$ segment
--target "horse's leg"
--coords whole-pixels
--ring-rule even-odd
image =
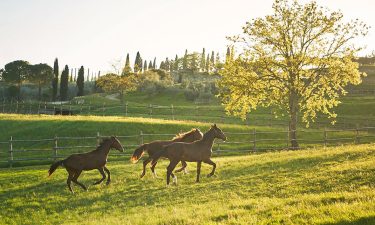
[[[71,186],[71,182],[74,176],[74,172],[72,170],[68,170],[67,168],[67,170],[69,174],[67,180],[67,184],[69,189],[71,193],[75,193],[74,192]]]
[[[187,163],[185,161],[181,161],[182,167],[174,171],[177,173],[180,172],[184,170],[185,173],[188,173],[186,171]]]
[[[152,172],[154,177],[157,177],[155,170],[155,168],[158,162],[156,162],[151,166],[151,170]]]
[[[145,175],[146,171],[146,168],[147,164],[152,160],[150,157],[146,159],[143,161],[143,171],[140,177],[141,178]]]
[[[75,173],[73,178],[72,181],[83,188],[83,189],[87,191],[87,190],[86,186],[79,182],[77,181],[79,180],[77,180],[80,175],[82,172],[83,171],[77,171],[77,173]]]
[[[99,184],[105,180],[106,176],[104,172],[103,168],[98,168],[99,171],[102,176],[102,177],[103,178],[98,181],[93,184],[95,185]]]
[[[201,163],[203,162],[199,161],[197,163],[197,173],[196,182],[199,182],[201,167]]]
[[[108,176],[107,180],[106,185],[109,185],[111,181],[110,171],[109,171],[107,167],[104,166],[104,169]]]
[[[213,168],[210,174],[207,175],[207,177],[210,177],[214,175],[216,167],[216,163],[214,163],[211,159],[208,159],[203,161],[205,163],[213,166]]]
[[[175,175],[173,173],[174,168],[175,168],[179,161],[178,161],[175,160],[171,161],[167,168],[167,185],[169,185],[170,181],[170,176],[172,175],[175,180]]]

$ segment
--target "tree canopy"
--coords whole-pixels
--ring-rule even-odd
[[[361,81],[362,74],[358,70],[358,64],[352,60],[360,49],[354,46],[352,40],[358,36],[367,34],[368,26],[358,20],[343,22],[343,13],[331,11],[327,8],[319,7],[315,1],[305,4],[301,4],[297,1],[275,0],[273,7],[273,14],[247,22],[243,29],[242,34],[229,38],[240,51],[236,58],[231,51],[231,59],[226,61],[224,68],[221,72],[222,78],[220,82],[222,98],[228,112],[245,118],[246,114],[260,106],[273,106],[288,113],[289,119],[290,138],[292,147],[298,147],[296,132],[297,126],[297,119],[299,115],[307,125],[315,119],[318,113],[325,114],[334,121],[336,114],[332,109],[340,103],[339,97],[346,94],[345,86],[349,84],[358,85]]]

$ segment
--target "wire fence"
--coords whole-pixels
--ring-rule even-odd
[[[97,135],[82,137],[62,137],[56,136],[44,139],[34,139],[30,140],[24,139],[19,139],[13,136],[7,141],[0,141],[0,167],[8,167],[28,165],[43,164],[59,159],[64,158],[72,154],[85,152],[95,149],[103,137],[108,137],[97,132]],[[228,139],[224,142],[217,140],[213,147],[213,155],[228,155],[252,153],[279,150],[294,150],[290,145],[289,130],[271,131],[265,131],[253,129],[246,132],[225,132]],[[334,130],[306,130],[298,131],[298,137],[299,149],[314,147],[333,146],[349,144],[356,144],[373,143],[375,140],[375,127],[361,127],[363,128]],[[130,135],[121,135],[115,136],[120,140],[124,147],[124,152],[111,151],[109,160],[125,160],[129,158],[135,148],[144,143],[150,142],[154,140],[170,139],[176,135],[172,134],[152,134],[141,132]]]

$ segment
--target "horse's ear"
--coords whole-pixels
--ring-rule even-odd
[[[216,122],[213,126],[214,128],[218,127],[216,125]]]

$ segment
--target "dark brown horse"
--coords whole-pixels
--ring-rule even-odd
[[[108,154],[110,149],[114,148],[121,152],[125,151],[124,150],[120,142],[117,138],[112,136],[112,137],[104,139],[96,149],[90,152],[79,154],[74,154],[70,156],[63,160],[58,161],[52,164],[48,172],[49,176],[60,166],[64,166],[69,174],[67,179],[67,183],[69,190],[73,193],[71,185],[71,181],[72,181],[80,186],[85,190],[88,190],[83,184],[77,181],[78,178],[83,171],[98,169],[102,176],[102,179],[94,183],[94,185],[99,184],[104,181],[106,177],[105,172],[107,173],[108,177],[106,184],[108,185],[111,181],[110,177],[110,173],[106,166]]]
[[[153,159],[152,164],[156,163],[158,159],[162,156],[167,158],[171,161],[167,168],[167,186],[170,182],[170,176],[172,176],[175,182],[176,176],[172,173],[177,164],[181,161],[193,162],[197,162],[197,175],[196,182],[199,182],[201,166],[202,161],[203,162],[213,166],[213,168],[210,174],[208,174],[208,178],[215,174],[216,164],[210,159],[212,155],[212,149],[215,138],[219,138],[225,141],[226,137],[220,128],[218,128],[215,123],[208,131],[204,134],[202,139],[191,143],[187,143],[177,142],[164,146],[163,150],[155,154]]]
[[[172,140],[164,141],[160,141],[160,140],[141,145],[140,147],[135,150],[131,158],[131,162],[135,163],[143,156],[144,152],[148,153],[149,157],[143,160],[143,171],[140,177],[142,178],[145,174],[146,172],[146,168],[147,164],[151,162],[155,154],[156,153],[162,150],[163,146],[166,145],[176,142],[191,142],[202,139],[203,135],[201,131],[198,129],[192,129],[191,131],[183,133],[181,133],[175,136]],[[182,167],[179,169],[175,172],[179,172],[185,169],[187,165],[185,161],[182,161]],[[151,170],[154,175],[156,175],[155,168],[157,162],[156,162],[151,166]]]

